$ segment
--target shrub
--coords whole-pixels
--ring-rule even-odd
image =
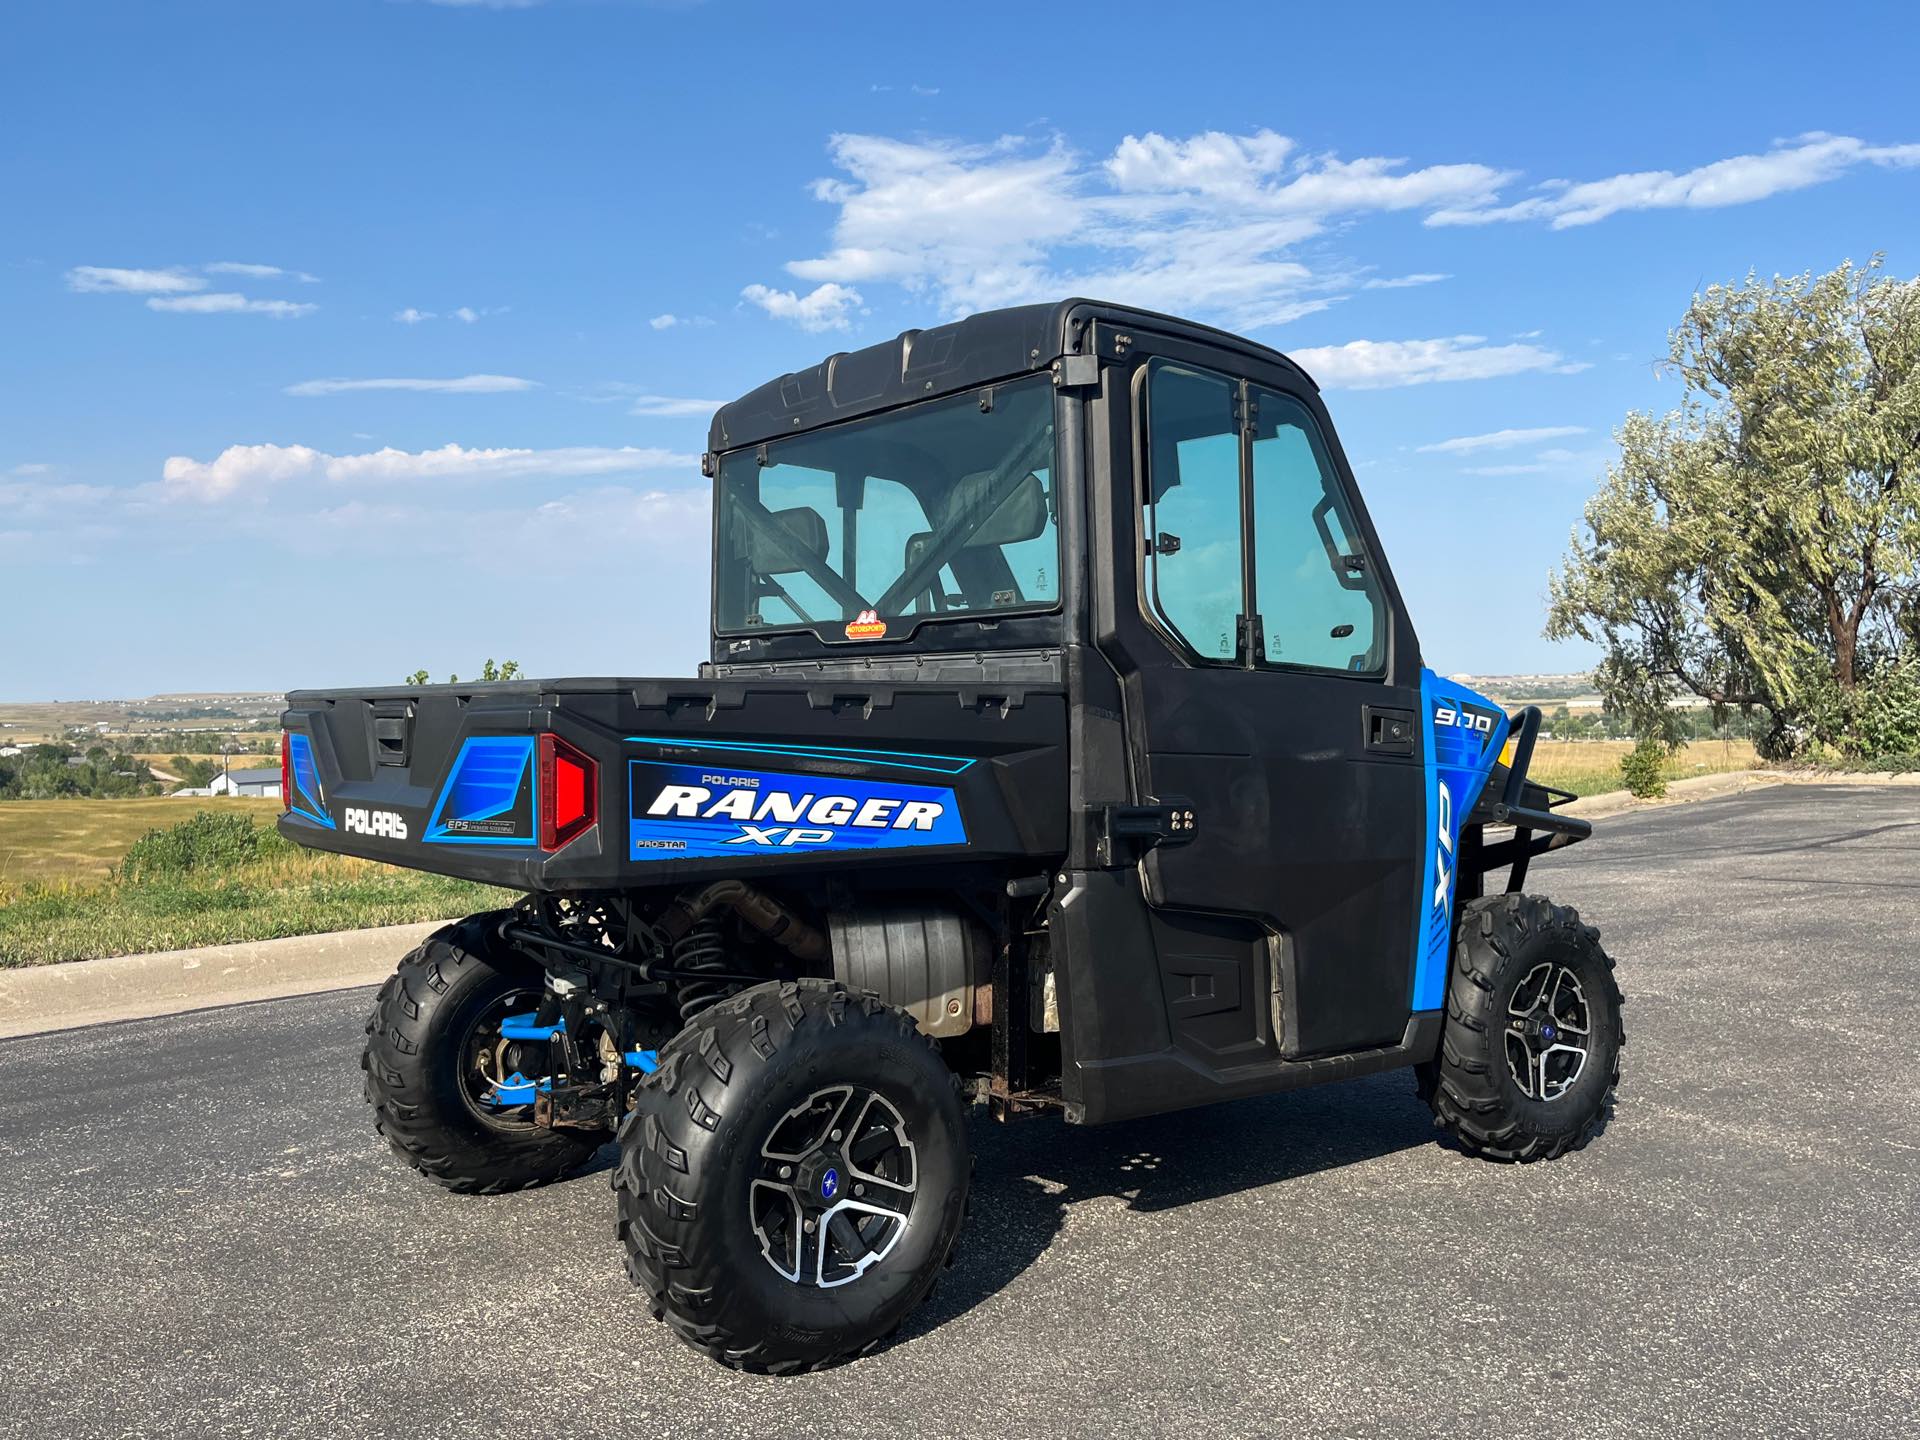
[[[1620,761],[1620,769],[1627,789],[1635,796],[1641,798],[1656,798],[1665,794],[1667,788],[1664,771],[1667,754],[1666,747],[1657,739],[1643,738]]]
[[[204,875],[228,871],[292,849],[274,830],[260,827],[249,813],[199,811],[190,818],[163,829],[150,830],[130,847],[120,867],[119,876],[130,884],[195,874]]]

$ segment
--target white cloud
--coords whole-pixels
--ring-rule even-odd
[[[672,397],[648,394],[635,396],[627,413],[637,416],[657,418],[676,417],[709,417],[726,402],[702,399]]]
[[[1152,133],[1126,137],[1105,160],[1091,165],[1058,138],[1043,150],[1012,136],[985,145],[836,134],[829,151],[845,177],[816,181],[813,195],[838,207],[829,251],[785,267],[799,280],[845,285],[884,282],[931,294],[949,314],[1081,292],[1145,306],[1211,315],[1245,327],[1273,324],[1327,307],[1360,281],[1337,264],[1320,275],[1290,253],[1337,218],[1361,213],[1490,203],[1509,174],[1480,165],[1442,165],[1407,171],[1402,160],[1300,154],[1292,140],[1265,129],[1244,137],[1210,132],[1182,139]]]
[[[1587,368],[1586,364],[1566,362],[1557,352],[1529,344],[1488,345],[1484,336],[1463,335],[1443,338],[1397,341],[1356,340],[1343,345],[1289,350],[1288,355],[1306,368],[1322,387],[1360,389],[1491,378],[1535,371],[1571,373]]]
[[[1288,137],[1263,128],[1247,134],[1128,135],[1105,156],[1086,158],[1059,137],[1040,143],[1012,135],[984,143],[836,133],[828,146],[837,173],[812,185],[815,198],[835,208],[825,250],[787,262],[786,273],[810,285],[897,286],[949,315],[1078,293],[1181,313],[1248,330],[1324,309],[1356,290],[1400,290],[1448,278],[1435,271],[1368,278],[1369,267],[1309,243],[1368,215],[1418,212],[1430,226],[1541,218],[1557,226],[1585,224],[1630,207],[1732,205],[1831,178],[1856,165],[1920,165],[1920,145],[1872,146],[1848,137],[1806,135],[1762,155],[1736,157],[1681,174],[1659,171],[1584,184],[1550,181],[1531,197],[1502,203],[1518,172],[1475,162],[1418,165],[1402,158],[1309,153]],[[771,300],[797,319],[802,295],[762,284],[748,298]],[[841,328],[855,307],[846,306],[812,328]]]
[[[319,277],[302,271],[290,271],[278,266],[242,262],[222,261],[208,264],[202,267],[209,274],[231,274],[263,279],[289,277],[304,283],[318,283]]]
[[[741,290],[742,298],[760,307],[773,317],[786,320],[809,332],[849,328],[849,312],[864,303],[858,290],[837,283],[827,282],[802,295],[792,290],[775,290],[762,284],[752,284]]]
[[[260,492],[303,480],[342,485],[396,485],[429,482],[473,482],[536,476],[563,478],[668,470],[697,471],[699,457],[651,447],[571,447],[548,449],[470,448],[451,443],[435,449],[411,452],[390,447],[357,455],[334,455],[301,445],[256,444],[230,446],[210,462],[178,455],[165,460],[159,492],[165,498],[209,501]]]
[[[703,315],[684,315],[668,312],[651,317],[647,323],[654,331],[663,331],[674,328],[689,327],[703,328],[712,326],[714,322],[710,317]]]
[[[1492,449],[1505,449],[1552,439],[1557,439],[1586,434],[1586,428],[1578,426],[1552,426],[1528,428],[1511,428],[1482,434],[1450,438],[1443,441],[1416,447],[1417,453],[1465,454]]]
[[[110,488],[78,483],[52,482],[30,479],[0,480],[0,510],[11,520],[48,517],[62,517],[77,509],[92,508],[106,500],[113,492]],[[17,467],[12,473],[17,475],[32,473],[25,467]]]
[[[538,387],[538,382],[518,377],[487,374],[473,374],[454,378],[379,378],[357,379],[335,378],[309,380],[284,387],[286,395],[308,397],[367,391],[399,391],[454,394],[489,394],[523,391]]]
[[[409,306],[395,312],[392,317],[394,321],[411,326],[438,319],[456,320],[471,325],[480,319],[510,311],[511,306],[491,306],[478,308],[463,305],[443,314]]]
[[[1568,479],[1587,478],[1602,471],[1614,457],[1608,450],[1598,448],[1578,451],[1557,447],[1549,447],[1537,451],[1531,460],[1505,463],[1463,467],[1460,473],[1493,478],[1525,475],[1548,474]]]
[[[65,272],[69,289],[82,293],[174,294],[203,290],[209,282],[178,268],[144,269],[80,265]]]
[[[28,462],[15,465],[8,473],[15,476],[28,477],[50,473],[53,468],[50,464],[39,462]]]
[[[1442,273],[1421,272],[1390,278],[1374,278],[1366,280],[1360,287],[1365,290],[1389,290],[1411,288],[1439,282],[1452,278],[1450,274]]]
[[[1049,249],[1072,235],[1086,213],[1078,194],[1084,182],[1076,156],[1059,142],[1037,155],[1013,137],[986,146],[941,142],[911,143],[874,136],[840,134],[830,140],[832,160],[851,178],[818,180],[811,188],[816,198],[839,207],[830,252],[818,258],[792,262],[785,268],[800,280],[850,285],[879,280],[938,290],[949,308],[975,308],[1003,297],[1028,298],[1042,281],[1039,267]]]
[[[1826,183],[1859,166],[1920,167],[1920,144],[1875,146],[1853,137],[1814,132],[1777,144],[1765,153],[1734,156],[1679,173],[1665,170],[1624,173],[1600,180],[1577,183],[1555,179],[1538,186],[1545,194],[1503,206],[1487,205],[1448,206],[1426,217],[1428,225],[1476,225],[1496,222],[1545,219],[1557,230],[1593,223],[1622,211],[1667,208],[1713,208],[1750,203],[1778,194]]]
[[[209,292],[181,296],[148,298],[147,307],[156,311],[184,313],[240,313],[263,314],[277,319],[298,318],[312,313],[319,307],[312,303],[251,299],[235,292]]]

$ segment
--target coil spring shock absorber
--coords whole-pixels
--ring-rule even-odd
[[[672,946],[672,967],[683,976],[675,982],[675,1000],[683,1024],[734,993],[739,987],[738,982],[722,978],[698,978],[696,971],[730,971],[720,918],[711,916],[700,920]]]

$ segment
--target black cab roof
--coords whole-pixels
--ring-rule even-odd
[[[849,352],[839,352],[811,367],[773,379],[719,409],[711,423],[708,449],[715,454],[901,405],[1048,368],[1059,358],[1086,353],[1096,321],[1136,326],[1207,343],[1290,369],[1312,383],[1303,369],[1276,350],[1222,330],[1141,309],[1080,298],[987,311],[931,328],[904,331],[894,339]]]

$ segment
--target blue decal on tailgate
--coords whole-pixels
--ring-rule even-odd
[[[294,730],[288,734],[287,741],[293,793],[285,798],[290,812],[304,820],[331,829],[337,828],[335,822],[327,812],[310,735]]]
[[[532,736],[478,736],[468,738],[463,744],[434,805],[424,839],[436,843],[530,846],[534,844],[535,784],[532,761],[535,742]]]
[[[630,860],[639,861],[773,853],[795,854],[966,845],[968,836],[952,789],[900,782],[629,760]]]

